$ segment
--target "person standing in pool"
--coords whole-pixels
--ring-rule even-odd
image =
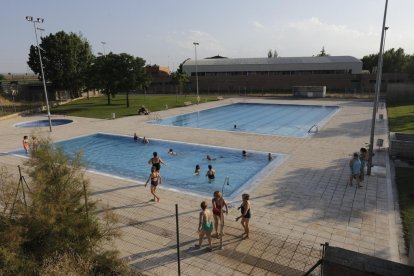
[[[245,239],[249,239],[249,221],[251,217],[251,207],[249,199],[249,194],[243,194],[242,197],[243,202],[242,203],[238,209],[239,210],[240,208],[241,212],[241,216],[237,217],[236,220],[237,222],[241,217],[241,223],[244,229],[244,231],[243,235],[247,235],[245,237]]]
[[[208,236],[207,237],[209,244],[209,250],[212,251],[211,233],[213,229],[213,216],[211,212],[207,207],[208,207],[206,201],[202,201],[200,205],[200,206],[202,210],[199,215],[199,224],[198,226],[199,240],[198,244],[194,244],[196,248],[200,248],[202,244],[204,236]]]
[[[136,143],[138,141],[138,137],[136,133],[134,133],[134,137],[133,138]]]
[[[151,193],[154,197],[153,201],[157,200],[158,203],[160,199],[160,197],[156,195],[156,189],[158,185],[161,185],[162,179],[159,173],[156,169],[154,165],[151,169],[151,171],[150,175],[147,180],[145,184],[145,188],[150,181],[151,185],[151,190],[150,188]]]
[[[215,178],[215,171],[212,167],[212,165],[208,165],[208,170],[206,174],[207,178],[208,176],[209,182],[210,182],[214,180]]]
[[[226,216],[228,213],[228,208],[227,204],[219,191],[215,191],[213,195],[212,204],[214,220],[215,232],[215,237],[219,238],[222,234],[224,235],[223,231],[224,225],[224,213],[223,209],[225,206],[225,210]],[[218,225],[219,227],[218,221],[220,220],[221,229],[220,230],[220,234],[219,236],[218,229]]]
[[[199,164],[198,163],[195,167],[194,175],[198,176],[200,174],[201,170],[201,168]]]
[[[163,161],[158,155],[157,152],[153,152],[153,156],[148,162],[148,164],[150,164],[154,167],[155,167],[158,172],[160,171],[161,164],[166,165]]]

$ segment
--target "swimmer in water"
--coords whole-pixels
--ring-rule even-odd
[[[200,166],[198,163],[195,167],[194,175],[198,176],[200,174],[201,170]]]

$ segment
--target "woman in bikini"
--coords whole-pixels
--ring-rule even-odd
[[[243,201],[240,207],[238,207],[238,211],[240,208],[241,212],[241,216],[237,217],[236,220],[237,221],[241,218],[242,218],[241,223],[244,229],[244,231],[243,235],[247,235],[245,237],[245,239],[249,239],[249,221],[251,217],[250,204],[249,198],[249,194],[243,194],[242,197]]]
[[[154,197],[153,201],[157,200],[158,203],[160,199],[161,198],[157,196],[155,192],[158,185],[160,185],[162,181],[159,171],[157,171],[154,165],[151,169],[151,171],[150,175],[147,180],[145,184],[145,188],[150,181],[151,183],[151,193]]]
[[[202,210],[199,215],[199,224],[198,228],[199,238],[199,243],[194,245],[196,248],[200,248],[202,244],[204,236],[208,236],[207,237],[209,244],[209,250],[212,251],[211,234],[211,233],[213,229],[213,216],[211,212],[207,207],[207,205],[206,201],[202,201],[200,205],[200,206]]]
[[[212,200],[213,213],[214,219],[215,233],[214,237],[220,238],[221,235],[224,235],[223,231],[224,225],[224,212],[223,207],[225,207],[225,212],[227,216],[228,212],[228,208],[227,204],[219,191],[214,191],[214,196]],[[220,230],[220,236],[218,233],[218,220],[220,220],[221,229]]]
[[[158,156],[157,152],[153,152],[153,156],[148,162],[148,164],[150,164],[154,167],[155,167],[158,172],[160,171],[161,164],[167,165],[163,162],[163,160]]]

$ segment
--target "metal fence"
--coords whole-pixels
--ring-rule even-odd
[[[303,275],[313,267],[321,258],[321,247],[313,244],[275,234],[255,226],[252,220],[251,237],[247,240],[241,237],[242,232],[240,224],[234,221],[236,211],[234,207],[225,219],[224,235],[222,241],[223,248],[220,248],[220,239],[213,237],[213,252],[207,250],[208,243],[206,237],[200,250],[194,246],[198,241],[197,227],[199,210],[180,211],[177,205],[177,217],[173,206],[168,210],[164,209],[157,204],[143,204],[137,205],[113,207],[117,210],[123,209],[120,216],[119,229],[122,234],[116,242],[117,248],[121,250],[123,258],[129,262],[137,271],[145,275],[233,275],[238,273],[242,275]],[[316,267],[309,275],[320,275],[320,265]],[[139,219],[132,219],[139,213]]]

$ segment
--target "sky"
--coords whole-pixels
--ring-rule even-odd
[[[379,51],[385,0],[207,0],[74,0],[16,0],[12,1],[2,0],[0,22],[2,28],[0,44],[0,73],[31,73],[27,63],[30,45],[36,43],[33,24],[24,19],[28,16],[44,18],[44,23],[37,26],[44,29],[43,36],[60,31],[82,34],[91,45],[94,54],[101,52],[126,53],[143,58],[147,64],[167,66],[174,70],[187,58],[195,59],[193,42],[198,42],[197,55],[199,59],[216,55],[232,58],[266,57],[269,49],[276,50],[281,57],[310,56],[318,54],[322,48],[330,55],[349,55],[359,58]],[[402,47],[407,54],[414,54],[414,0],[389,0],[386,24],[389,28],[386,35],[386,49]]]

